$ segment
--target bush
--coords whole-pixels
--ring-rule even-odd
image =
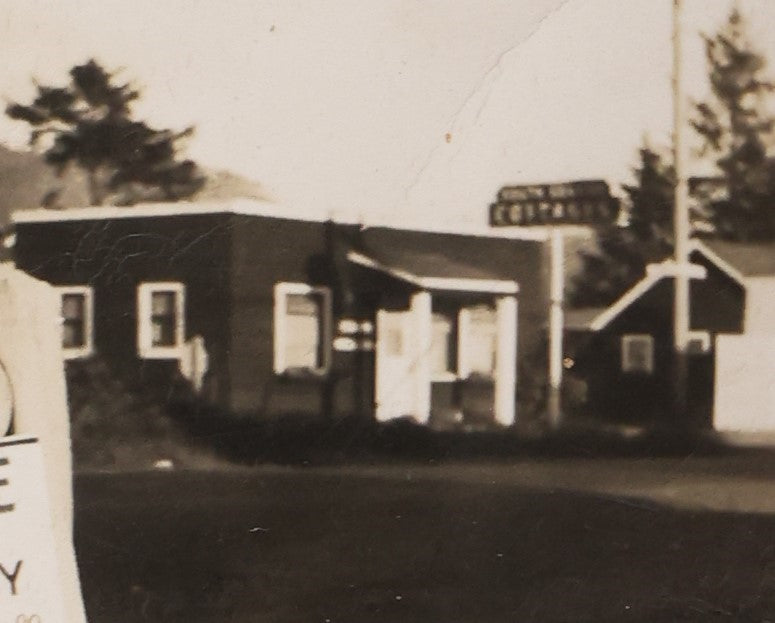
[[[159,459],[169,459],[176,463],[184,462],[187,457],[186,440],[181,430],[166,413],[162,405],[149,393],[134,389],[101,359],[93,359],[67,362],[66,370],[74,463],[76,468],[150,467]]]

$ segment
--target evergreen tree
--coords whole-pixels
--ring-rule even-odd
[[[37,96],[30,105],[13,103],[5,110],[11,118],[29,123],[32,127],[30,142],[34,147],[43,139],[49,139],[44,152],[46,160],[60,175],[71,163],[83,170],[87,176],[91,205],[101,205],[108,200],[124,205],[143,200],[176,200],[190,197],[202,187],[204,178],[194,161],[178,159],[176,145],[179,140],[191,134],[192,128],[177,132],[155,129],[132,117],[131,105],[141,94],[128,84],[114,84],[114,76],[91,59],[86,64],[73,67],[70,72],[70,84],[65,87],[37,86]]]
[[[766,112],[766,97],[775,86],[763,77],[766,61],[752,46],[746,33],[745,23],[739,11],[733,10],[724,26],[712,37],[704,36],[711,93],[710,99],[695,106],[695,118],[691,123],[702,139],[703,153],[712,155],[724,181],[725,197],[710,204],[711,218],[719,236],[737,240],[775,239],[775,204],[773,200],[775,188],[775,165],[767,152],[767,143],[773,128],[773,118]]]
[[[614,223],[600,227],[597,232],[597,250],[582,254],[582,269],[573,282],[569,298],[571,306],[578,307],[608,306],[644,276],[646,266],[650,263],[663,260],[672,250],[672,224],[674,173],[672,167],[664,163],[662,157],[648,146],[644,146],[639,151],[640,162],[633,172],[636,184],[622,186],[626,194],[624,224]]]
[[[707,196],[694,195],[704,204],[697,207],[702,213],[692,213],[693,224],[709,220],[715,235],[734,240],[775,240],[775,159],[768,154],[767,146],[775,123],[766,108],[766,98],[775,86],[763,77],[767,61],[750,45],[741,13],[734,9],[724,25],[714,37],[704,37],[711,94],[709,101],[696,104],[692,125],[702,139],[704,155],[712,155],[719,170],[723,189],[720,197],[711,190]],[[583,269],[575,281],[570,301],[573,306],[594,306],[610,304],[643,276],[647,265],[666,258],[672,250],[672,214],[674,202],[674,171],[649,147],[640,150],[640,163],[634,172],[637,184],[624,186],[628,219],[625,226],[608,226],[598,231],[598,250],[583,256]]]
[[[660,246],[669,251],[672,246],[675,175],[673,167],[665,163],[661,155],[648,146],[644,146],[639,150],[640,164],[633,172],[636,181],[634,185],[622,185],[627,196],[628,224],[634,237],[640,242],[651,245]]]

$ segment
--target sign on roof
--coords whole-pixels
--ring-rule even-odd
[[[607,183],[602,180],[590,180],[563,183],[504,186],[498,193],[497,202],[490,206],[490,226],[519,226],[561,224],[597,224],[613,222],[617,217],[619,209],[618,199],[612,197]]]

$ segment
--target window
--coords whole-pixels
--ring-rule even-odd
[[[457,328],[451,317],[441,313],[433,313],[432,318],[431,353],[431,370],[432,378],[437,381],[453,380],[456,376],[457,336]]]
[[[497,324],[496,312],[492,307],[485,305],[478,306],[461,309],[459,318],[460,332],[460,353],[459,368],[460,376],[464,378],[471,376],[494,377],[496,366]]]
[[[330,362],[331,334],[331,294],[328,288],[295,283],[280,283],[275,286],[274,367],[276,373],[283,373],[291,371],[304,371],[320,374],[327,372]]]
[[[61,307],[62,345],[64,357],[68,359],[82,358],[91,355],[93,351],[93,298],[92,289],[87,286],[68,286],[58,288],[61,296]]]
[[[184,301],[185,291],[183,284],[175,282],[142,283],[138,288],[138,353],[142,358],[177,359],[180,355],[180,348],[183,344],[185,337]]]
[[[626,373],[631,373],[652,374],[654,367],[654,349],[653,336],[646,334],[631,334],[622,336],[621,349],[622,347],[622,371]]]

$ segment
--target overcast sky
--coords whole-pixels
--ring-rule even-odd
[[[636,150],[646,134],[655,146],[668,145],[671,120],[671,0],[340,0],[332,2],[281,0],[77,0],[0,0],[0,49],[6,62],[0,81],[0,94],[8,100],[29,101],[33,94],[32,76],[44,83],[66,83],[68,68],[92,57],[144,88],[137,115],[161,126],[198,128],[187,152],[204,165],[230,169],[261,182],[276,200],[295,210],[368,214],[395,213],[397,218],[440,218],[481,222],[498,188],[505,183],[555,181],[578,178],[605,178],[617,189],[636,161]],[[729,11],[729,0],[686,0],[686,60],[690,93],[699,98],[707,91],[699,31],[713,32]],[[775,39],[766,35],[775,23],[775,1],[739,0],[744,13],[751,18],[752,38],[774,60]],[[26,125],[1,118],[0,142],[22,148],[27,137]]]

